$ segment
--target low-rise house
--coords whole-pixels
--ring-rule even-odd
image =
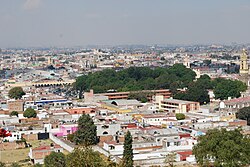
[[[80,116],[84,114],[88,114],[92,117],[94,117],[96,114],[96,110],[95,108],[85,107],[81,107],[77,108],[65,109],[64,111],[68,113],[72,116],[72,119],[78,120]]]
[[[230,109],[236,111],[236,110],[241,108],[250,106],[250,96],[245,96],[247,97],[243,97],[227,100],[221,101],[220,104],[220,108],[223,109]]]
[[[18,131],[19,132],[12,132],[10,133],[11,135],[7,137],[6,136],[3,140],[5,141],[12,142],[16,141],[21,140],[22,136],[22,133]]]
[[[113,135],[111,136],[117,135],[121,128],[121,125],[120,124],[112,123],[109,124],[109,123],[105,124],[96,124],[97,128],[97,136],[102,136]]]
[[[51,155],[49,154],[54,151],[55,152],[63,152],[63,148],[61,146],[57,145],[53,145],[51,146],[42,146],[35,148],[30,148],[30,151],[28,155],[33,163],[36,164],[44,164],[44,159],[47,155]]]
[[[105,103],[110,104],[116,106],[121,109],[136,109],[140,107],[141,105],[139,101],[135,100],[130,100],[120,99],[118,100],[114,100],[104,101]]]
[[[50,114],[50,118],[56,120],[68,122],[73,120],[71,115],[67,112],[63,110],[49,110],[48,113]]]
[[[147,125],[158,126],[163,126],[170,127],[174,125],[177,125],[178,123],[176,119],[170,119],[169,116],[165,115],[146,115],[142,116],[142,123]]]
[[[9,100],[7,101],[8,109],[10,112],[13,111],[24,111],[24,102],[21,100]]]
[[[142,141],[137,143],[135,141],[132,145],[134,155],[135,154],[139,154],[141,152],[148,152],[157,150],[162,148],[162,145],[154,142],[148,142]],[[111,141],[107,142],[104,142],[103,149],[107,150],[112,155],[122,155],[123,153],[124,148],[123,147],[123,143],[119,143],[115,141]]]
[[[200,106],[199,102],[186,101],[182,100],[173,99],[169,99],[163,98],[165,97],[161,95],[157,95],[155,98],[155,102],[154,102],[158,109],[161,110],[168,112],[179,113],[197,112],[200,110]]]
[[[55,134],[54,135],[58,137],[65,137],[69,134],[71,134],[77,131],[77,124],[71,124],[67,125],[60,125],[58,131],[53,133]]]
[[[193,146],[197,143],[197,140],[189,138],[177,138],[179,139],[165,140],[163,142],[163,148],[164,148],[168,151],[170,152],[175,151],[192,150]]]

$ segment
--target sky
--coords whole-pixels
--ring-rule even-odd
[[[232,42],[241,43],[250,43],[250,0],[0,0],[0,47],[43,47],[62,46],[67,47],[93,45],[103,45],[144,44],[146,45],[159,44],[165,45],[170,44],[231,44]]]

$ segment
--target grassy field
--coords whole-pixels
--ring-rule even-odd
[[[23,148],[25,149],[8,150],[4,151],[0,151],[0,161],[6,163],[10,163],[22,161],[26,159],[29,159],[28,154],[30,150],[30,148]],[[32,148],[38,147],[42,145],[51,145],[49,144],[54,143],[50,140],[39,140],[41,141],[35,140],[37,141],[27,141],[28,144],[29,142],[32,146]]]

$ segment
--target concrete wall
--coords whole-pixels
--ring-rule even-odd
[[[75,148],[67,144],[62,140],[61,140],[53,135],[54,134],[50,133],[49,136],[50,139],[55,143],[59,145],[69,152],[72,152],[74,149]]]

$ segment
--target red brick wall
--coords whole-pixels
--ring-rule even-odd
[[[238,120],[240,121],[229,122],[229,126],[246,126],[247,125],[247,121],[243,120]]]

